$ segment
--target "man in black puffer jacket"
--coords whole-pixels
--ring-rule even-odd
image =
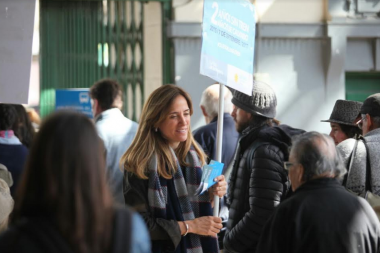
[[[287,196],[290,187],[288,177],[283,165],[283,161],[288,161],[289,151],[292,136],[305,132],[285,125],[277,126],[273,119],[276,113],[277,102],[275,93],[270,86],[262,82],[254,81],[252,96],[248,96],[234,89],[232,102],[235,106],[232,113],[237,131],[242,134],[235,155],[235,159],[229,183],[227,202],[230,208],[226,234],[224,238],[224,247],[226,252],[236,253],[255,252],[256,248],[263,226],[280,202]]]

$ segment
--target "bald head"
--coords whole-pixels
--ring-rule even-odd
[[[200,105],[203,113],[206,118],[206,122],[208,123],[218,115],[219,101],[219,95],[220,85],[218,84],[213,84],[204,90],[202,94]],[[229,113],[231,113],[232,109],[232,102],[231,104],[232,95],[230,91],[225,86],[224,88],[224,112]]]

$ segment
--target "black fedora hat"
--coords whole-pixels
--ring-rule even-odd
[[[321,122],[329,122],[347,125],[352,126],[356,126],[355,121],[359,114],[363,103],[361,102],[346,100],[337,100],[335,104],[332,112],[329,119],[327,120],[321,120]]]

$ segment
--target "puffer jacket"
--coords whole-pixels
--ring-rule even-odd
[[[224,240],[224,247],[227,252],[255,252],[262,228],[274,210],[285,197],[289,190],[289,182],[287,174],[283,166],[283,162],[288,160],[290,146],[292,136],[300,134],[304,132],[303,130],[295,129],[285,125],[273,127],[266,126],[255,128],[248,128],[244,131],[240,140],[238,146],[233,169],[229,183],[227,202],[230,206],[229,218],[227,226],[227,230]],[[261,142],[254,152],[250,152],[255,142]],[[250,158],[251,163],[247,162]]]

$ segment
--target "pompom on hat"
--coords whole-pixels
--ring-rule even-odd
[[[232,90],[233,97],[231,101],[234,105],[254,115],[259,115],[268,118],[273,118],[276,116],[276,112],[277,100],[275,92],[271,86],[263,82],[254,80],[253,83],[252,97],[236,90],[230,88],[231,92]]]
[[[321,122],[329,122],[341,124],[351,126],[356,126],[355,121],[356,120],[358,116],[363,103],[355,101],[345,100],[337,100],[335,104],[332,112],[329,119],[327,120],[321,120]]]

